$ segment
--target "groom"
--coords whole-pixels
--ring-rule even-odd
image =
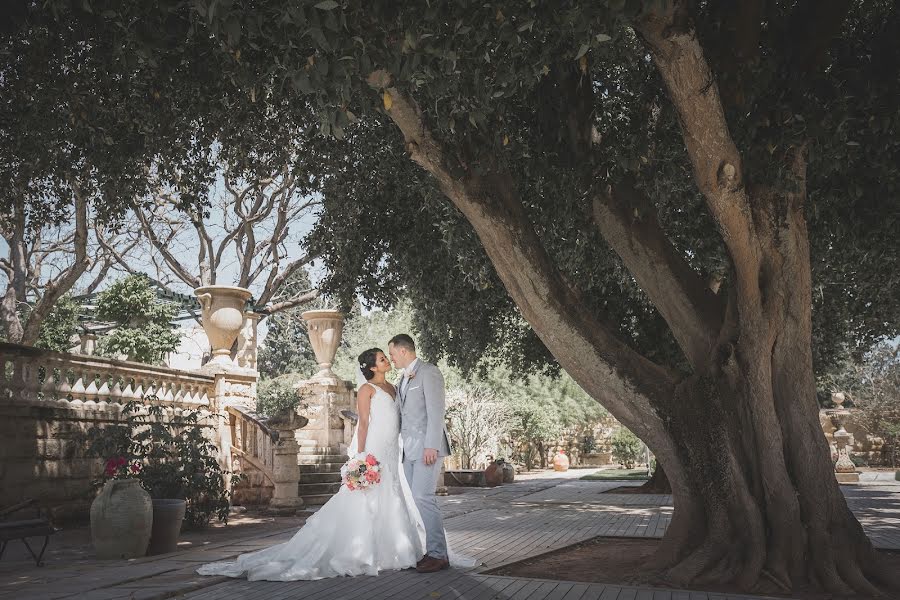
[[[404,471],[426,531],[426,555],[417,563],[416,570],[421,573],[432,573],[449,567],[447,547],[442,518],[435,496],[435,492],[441,470],[442,458],[451,454],[444,424],[445,404],[444,380],[439,368],[417,358],[414,341],[408,334],[398,334],[389,341],[389,355],[395,367],[404,369],[397,389],[401,404],[401,435],[404,453],[403,462]]]

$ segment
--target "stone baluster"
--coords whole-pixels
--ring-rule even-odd
[[[85,407],[96,407],[99,396],[99,387],[97,384],[98,375],[91,371],[88,371],[87,376],[84,394],[85,403]]]
[[[78,366],[73,369],[73,377],[74,381],[71,388],[70,393],[72,399],[69,404],[74,408],[84,406],[86,388],[85,383],[85,374],[82,366]]]

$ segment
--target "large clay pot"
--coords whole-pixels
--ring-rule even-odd
[[[186,501],[182,499],[153,499],[153,523],[150,541],[147,551],[147,555],[154,555],[174,552],[177,548],[177,544],[186,510]]]
[[[506,462],[502,463],[503,483],[510,483],[514,482],[515,478],[515,468],[513,464]]]
[[[229,286],[205,286],[194,290],[202,309],[202,325],[210,343],[212,357],[207,367],[219,367],[227,369],[234,369],[235,365],[230,356],[232,347],[244,324],[246,303],[251,297],[251,291],[244,288]]]
[[[565,453],[560,450],[555,456],[553,460],[553,467],[555,471],[566,472],[569,468],[569,459]]]
[[[335,379],[336,376],[331,369],[337,349],[340,343],[343,326],[343,314],[336,310],[312,310],[303,312],[301,316],[307,323],[308,335],[318,363],[320,371],[311,379],[315,380],[328,379]]]
[[[503,476],[502,467],[496,462],[492,462],[484,471],[485,484],[489,487],[494,487],[503,484]]]
[[[137,558],[145,555],[150,537],[153,523],[153,510],[150,496],[140,485],[137,479],[108,480],[91,506],[90,513],[92,544],[99,559]]]

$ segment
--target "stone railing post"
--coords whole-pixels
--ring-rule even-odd
[[[215,395],[213,410],[217,418],[216,445],[220,448],[219,462],[224,472],[230,473],[234,471],[233,455],[231,449],[234,443],[232,439],[230,418],[227,411],[229,406],[239,406],[255,413],[257,402],[257,394],[258,372],[249,370],[237,370],[229,372],[219,372],[215,374]],[[227,475],[225,484],[227,489],[231,492],[231,478]]]
[[[268,506],[267,511],[272,514],[287,515],[296,513],[303,507],[303,501],[298,494],[298,486],[300,479],[300,472],[298,467],[297,458],[300,447],[296,439],[295,431],[305,426],[308,421],[305,417],[300,416],[293,410],[286,410],[279,413],[267,421],[267,425],[278,432],[278,438],[274,446],[273,476],[274,488],[273,496]]]

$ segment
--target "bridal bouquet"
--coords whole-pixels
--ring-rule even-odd
[[[347,461],[341,468],[342,481],[350,490],[367,489],[381,481],[381,468],[380,464],[372,454],[359,454]]]

